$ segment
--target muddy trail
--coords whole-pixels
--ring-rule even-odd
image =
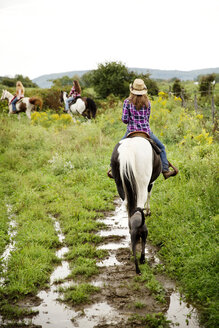
[[[50,278],[50,288],[40,291],[36,297],[29,298],[19,303],[20,308],[31,309],[37,313],[30,318],[25,318],[21,320],[12,322],[0,317],[0,327],[15,327],[70,328],[74,327],[83,328],[112,328],[155,327],[142,322],[139,318],[144,317],[148,314],[159,313],[163,313],[167,320],[171,320],[170,327],[176,327],[183,328],[187,327],[194,328],[200,328],[198,321],[198,315],[196,310],[190,305],[185,303],[182,296],[177,291],[175,283],[163,274],[155,274],[155,278],[161,283],[165,290],[165,298],[166,302],[162,303],[158,301],[150,290],[146,288],[144,283],[136,284],[136,278],[135,267],[131,258],[130,241],[127,218],[127,214],[121,202],[117,199],[115,212],[100,221],[105,224],[107,229],[99,232],[99,235],[104,236],[104,242],[97,248],[108,250],[108,256],[102,261],[97,263],[100,273],[88,282],[95,286],[100,287],[100,291],[91,296],[91,303],[74,307],[57,300],[63,297],[57,290],[56,280],[64,279],[64,283],[59,284],[59,286],[66,287],[77,283],[67,278],[70,273],[69,264],[64,258],[64,254],[69,251],[65,244],[65,238],[56,219],[52,218],[56,230],[63,247],[57,251],[57,256],[62,260],[60,265],[55,269]],[[146,248],[146,259],[152,269],[161,263],[156,254],[157,252],[156,248],[147,243]]]

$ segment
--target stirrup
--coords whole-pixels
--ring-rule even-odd
[[[114,179],[113,175],[112,174],[112,169],[110,168],[107,173],[108,177]]]
[[[175,175],[177,174],[179,170],[168,161],[169,167],[172,167],[173,171],[174,169]]]

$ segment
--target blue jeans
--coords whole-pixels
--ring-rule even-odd
[[[165,147],[161,141],[152,133],[152,130],[150,133],[150,137],[157,145],[160,149],[161,151],[160,158],[161,156],[162,168],[162,172],[170,170],[169,169],[169,164],[167,158]],[[123,136],[121,140],[125,139],[127,137],[128,133],[127,130],[124,136]]]
[[[18,100],[17,97],[15,97],[12,102],[11,101],[13,111],[16,111],[16,105],[15,105]]]
[[[68,111],[69,109],[69,103],[74,100],[74,97],[69,97],[66,101],[65,106],[65,110]]]
[[[152,133],[152,130],[150,133],[150,137],[157,145],[160,149],[161,151],[160,158],[161,156],[162,168],[162,172],[170,170],[169,169],[169,164],[167,159],[166,150],[165,152],[165,147],[161,141]]]

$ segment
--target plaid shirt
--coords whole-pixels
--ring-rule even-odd
[[[76,92],[75,87],[73,86],[70,92],[69,96],[70,96],[74,98],[79,97],[77,96],[81,96],[81,94]]]
[[[150,128],[149,121],[151,109],[151,105],[149,102],[149,107],[144,106],[139,110],[137,110],[135,106],[130,102],[129,103],[129,99],[125,99],[123,106],[123,108],[122,119],[123,123],[127,124],[127,131],[128,133],[136,131],[143,131],[149,134],[150,134]]]

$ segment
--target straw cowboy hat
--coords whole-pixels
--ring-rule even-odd
[[[141,79],[135,79],[133,83],[134,84],[130,84],[130,92],[136,95],[142,95],[147,94],[147,88],[143,80]]]

